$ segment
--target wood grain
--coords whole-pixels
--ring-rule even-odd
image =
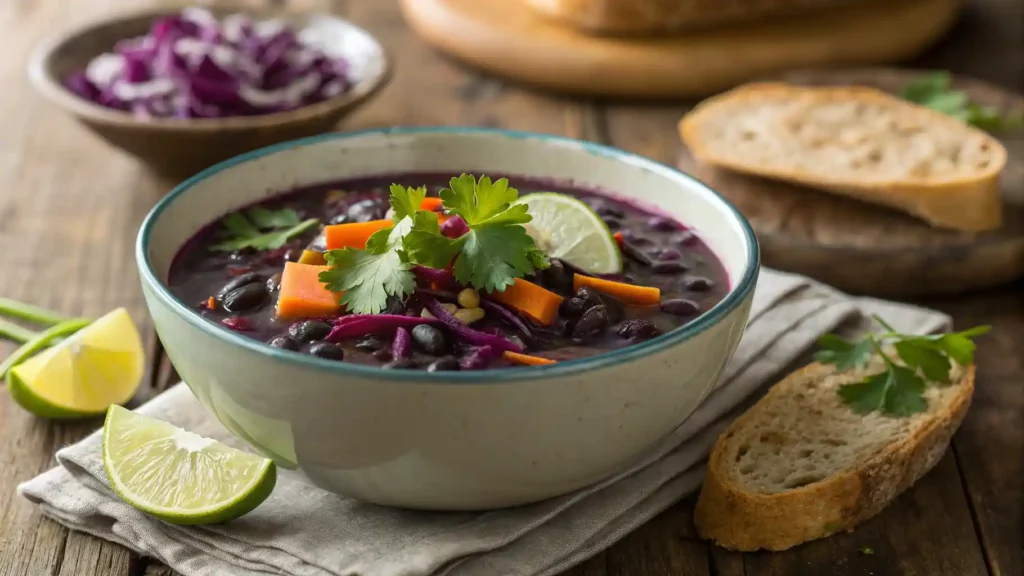
[[[843,290],[880,296],[954,293],[1003,284],[1024,275],[1024,133],[1017,131],[1001,137],[1010,154],[1001,181],[1004,205],[1004,224],[1000,230],[978,234],[936,229],[919,220],[897,211],[784,182],[744,175],[696,162],[684,148],[680,154],[679,165],[729,198],[751,222],[757,233],[765,265],[809,275]],[[812,70],[783,74],[780,80],[803,85],[868,85],[895,93],[921,73],[896,69],[851,69],[847,70]],[[1024,98],[980,80],[955,77],[953,87],[966,92],[974,103],[998,108],[1006,115],[1024,116]]]

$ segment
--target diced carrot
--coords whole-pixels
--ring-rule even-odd
[[[435,212],[439,211],[442,206],[442,202],[441,198],[437,197],[427,197],[421,202],[420,209],[423,210],[433,211]]]
[[[209,310],[215,310],[216,306],[216,301],[215,297],[211,296],[207,299],[206,305]]]
[[[508,351],[503,352],[503,357],[507,360],[514,363],[523,365],[534,366],[548,365],[556,363],[556,361],[551,359],[519,353]]]
[[[302,264],[325,265],[326,261],[324,253],[316,250],[304,249],[298,261],[298,262]]]
[[[328,250],[348,248],[364,249],[370,236],[380,230],[393,226],[393,221],[386,219],[358,222],[325,226],[326,246]]]
[[[320,272],[327,271],[329,267],[287,261],[282,274],[276,312],[278,317],[288,319],[323,317],[337,314],[341,308],[339,302],[340,294],[329,291],[319,279]]]
[[[623,247],[624,241],[624,236],[622,232],[621,231],[613,234],[613,237],[617,244],[620,249]]]
[[[645,305],[658,305],[660,301],[660,288],[627,284],[578,274],[574,274],[574,280],[573,284],[574,290],[579,290],[582,286],[590,287],[599,292],[613,296],[628,304]]]
[[[525,280],[518,278],[502,292],[494,292],[490,295],[496,300],[518,310],[528,317],[542,325],[549,325],[553,323],[559,307],[563,301],[563,297],[542,287]]]

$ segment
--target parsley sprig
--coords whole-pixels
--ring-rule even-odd
[[[536,246],[523,225],[531,220],[525,205],[517,204],[518,191],[510,186],[505,178],[493,181],[485,175],[478,179],[470,174],[450,179],[450,187],[440,192],[445,214],[462,217],[470,231],[458,238],[449,238],[442,234],[437,213],[419,208],[426,194],[426,188],[409,188],[396,184],[391,187],[390,203],[393,213],[394,228],[379,231],[370,237],[364,250],[350,248],[328,251],[325,257],[331,269],[320,274],[320,279],[330,291],[344,292],[341,301],[352,313],[377,314],[386,307],[388,296],[403,298],[415,290],[415,281],[411,266],[418,265],[434,268],[444,268],[454,260],[453,273],[460,283],[485,291],[502,291],[516,279],[548,266],[546,257]]]
[[[936,72],[917,77],[902,88],[900,96],[909,101],[938,111],[990,132],[1001,132],[1024,127],[1024,114],[1003,117],[996,108],[971,102],[966,92],[951,89],[951,75],[947,72]]]
[[[827,364],[833,364],[841,372],[866,367],[874,356],[880,356],[884,364],[884,371],[865,377],[862,381],[840,386],[838,393],[841,399],[860,415],[878,411],[887,416],[903,417],[927,410],[924,394],[929,383],[951,384],[950,373],[953,362],[963,367],[973,363],[976,346],[973,339],[989,331],[990,327],[981,326],[960,332],[936,335],[911,335],[899,333],[881,318],[875,315],[875,319],[886,332],[866,335],[862,340],[851,342],[831,334],[824,335],[818,342],[821,349],[815,356],[815,360]],[[884,350],[890,347],[895,354],[895,359]]]
[[[212,246],[212,250],[233,252],[241,249],[270,250],[282,247],[292,238],[301,234],[317,224],[320,220],[313,218],[301,222],[297,212],[291,209],[272,210],[262,207],[254,207],[242,212],[233,213],[222,219],[221,224],[228,239]]]

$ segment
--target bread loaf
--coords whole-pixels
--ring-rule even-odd
[[[878,360],[866,369],[837,374],[832,365],[813,364],[788,376],[722,433],[711,453],[707,475],[698,500],[695,517],[699,535],[727,548],[742,551],[786,549],[801,543],[851,529],[877,513],[937,464],[969,407],[974,387],[974,367],[954,368],[952,386],[933,385],[926,390],[927,410],[901,419],[874,413],[860,416],[840,400],[836,392],[840,385],[859,381],[866,375],[882,371]]]
[[[715,166],[749,174],[783,180],[895,208],[923,219],[934,226],[967,231],[982,231],[1000,228],[1002,220],[1002,203],[997,180],[1006,163],[1006,150],[998,140],[962,121],[871,88],[851,87],[808,87],[779,84],[750,84],[704,101],[680,121],[680,135],[696,159]]]

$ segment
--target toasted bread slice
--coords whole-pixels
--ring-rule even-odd
[[[930,385],[925,394],[928,410],[901,419],[878,414],[857,415],[836,394],[840,385],[861,380],[865,375],[881,371],[880,361],[866,369],[838,374],[831,365],[812,364],[787,376],[720,436],[710,455],[707,474],[696,508],[696,525],[701,536],[729,549],[744,551],[763,549],[777,551],[854,527],[876,514],[932,468],[939,460],[970,405],[974,386],[974,367],[954,368],[952,386]]]
[[[783,180],[899,209],[938,227],[967,231],[982,231],[1000,228],[1002,220],[1002,204],[997,178],[1006,165],[1007,154],[1003,145],[991,136],[952,117],[868,87],[808,87],[771,83],[747,85],[704,101],[682,119],[679,128],[682,139],[696,159],[715,166],[749,174]]]

